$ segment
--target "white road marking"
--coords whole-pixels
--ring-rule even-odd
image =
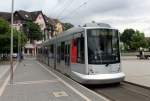
[[[60,81],[58,80],[41,80],[39,81],[31,81],[19,82],[14,82],[13,85],[26,85],[35,84],[48,83],[55,83]],[[11,85],[13,84],[9,84],[7,85]]]
[[[5,80],[3,84],[0,89],[0,95],[1,97],[10,79],[10,73],[7,78]],[[18,64],[18,61],[14,67],[14,71],[13,69],[14,72]]]
[[[55,74],[46,68],[45,67],[45,66],[38,62],[37,62],[40,66],[41,64],[41,68],[42,67],[52,75],[58,79],[69,88],[71,89],[77,94],[87,101],[93,101],[90,99],[86,96],[77,90],[69,84],[63,80]]]

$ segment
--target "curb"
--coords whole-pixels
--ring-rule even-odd
[[[147,89],[149,89],[150,91],[150,87],[149,87],[135,83],[134,83],[127,81],[122,81],[125,83],[133,85]]]

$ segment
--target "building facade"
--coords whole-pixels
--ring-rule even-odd
[[[29,34],[28,31],[28,29],[26,25],[28,21],[29,22],[30,21],[39,25],[42,33],[43,35],[43,39],[38,41],[37,40],[31,41],[30,41],[29,37],[28,40],[26,44],[23,48],[23,51],[25,55],[30,55],[35,56],[36,54],[36,49],[37,45],[42,43],[44,41],[52,38],[52,37],[57,35],[63,31],[63,25],[59,20],[53,19],[44,15],[42,11],[38,11],[30,12],[22,10],[18,10],[20,11],[15,11],[14,14],[14,25],[13,23],[15,29],[22,31],[27,35]],[[0,17],[1,17],[8,21],[9,23],[11,20],[11,13],[5,12],[0,12]]]

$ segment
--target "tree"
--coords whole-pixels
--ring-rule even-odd
[[[130,50],[136,50],[141,47],[146,48],[148,45],[147,41],[145,39],[144,33],[141,32],[137,30],[136,31],[133,29],[125,29],[122,35],[121,36],[121,41],[124,43],[125,49]]]
[[[0,19],[0,53],[8,53],[6,54],[10,53],[10,36],[11,36],[9,23],[3,19]],[[21,32],[14,29],[13,38],[13,42],[14,42],[13,46],[14,52],[17,52],[18,44],[19,39],[18,41],[18,35],[19,35],[21,40],[20,43],[22,47],[24,46],[27,40],[27,38],[24,33]]]
[[[14,29],[14,38],[13,36],[14,40],[14,52],[17,52],[19,47],[21,48],[24,47],[27,41],[27,36],[25,35],[26,34],[20,31],[18,31]],[[20,45],[18,48],[18,41]]]
[[[10,38],[9,36],[10,30],[9,23],[3,19],[1,17],[0,20],[0,53],[9,52],[5,50],[8,50],[8,42],[9,44],[10,46],[10,40],[9,42]]]
[[[75,26],[70,23],[63,23],[64,27],[64,30],[67,30]]]
[[[137,50],[141,47],[146,48],[148,47],[148,43],[145,38],[144,33],[142,33],[137,30],[134,35],[133,35],[131,39],[132,39],[131,44],[131,49],[133,50]]]
[[[124,44],[126,49],[128,49],[129,48],[130,50],[131,46],[132,37],[135,33],[134,29],[125,29],[121,36],[121,40]]]
[[[8,22],[1,18],[0,19],[0,35],[10,32],[10,27]]]
[[[28,36],[27,34],[29,40],[31,41],[36,40],[42,40],[43,38],[43,36],[39,25],[35,23],[31,22],[27,22],[27,27],[26,25],[27,30],[26,28],[27,32]]]

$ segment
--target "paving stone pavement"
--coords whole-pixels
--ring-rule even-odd
[[[126,74],[126,78],[125,79],[126,81],[134,83],[145,86],[150,87],[150,60],[140,60],[134,59],[136,60],[122,60],[122,69],[125,74]]]
[[[94,98],[97,100],[92,100],[89,98],[88,100],[81,96],[77,93],[71,89],[63,83],[57,78],[53,75],[48,72],[41,67],[36,60],[32,59],[25,59],[25,60],[18,64],[16,69],[14,73],[14,77],[13,84],[10,84],[8,83],[4,91],[0,97],[0,101],[105,101],[100,98]]]

